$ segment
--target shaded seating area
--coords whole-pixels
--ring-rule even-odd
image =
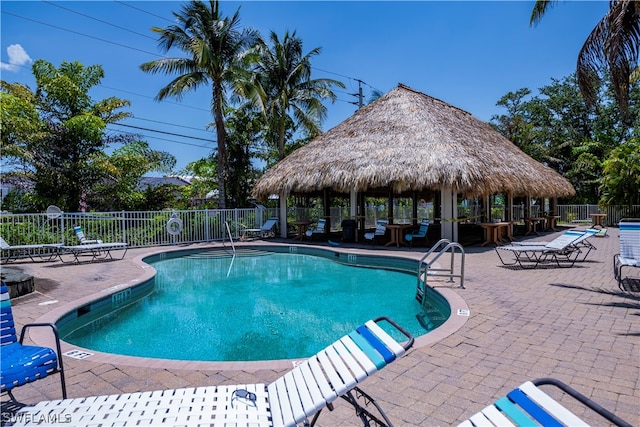
[[[429,225],[429,220],[422,220],[418,230],[411,233],[405,235],[405,239],[409,244],[412,248],[414,241],[423,240],[426,244],[428,241],[427,237],[427,233]]]
[[[581,251],[575,244],[577,240],[588,233],[582,232],[566,232],[555,239],[542,245],[517,245],[499,246],[495,248],[497,254],[502,264],[506,266],[512,266],[517,265],[524,269],[530,269],[535,268],[541,265],[554,265],[558,267],[572,267],[575,263]],[[512,255],[511,259],[505,256],[507,252]]]
[[[622,219],[619,224],[620,252],[613,257],[614,271],[614,276],[620,289],[623,289],[623,281],[628,277],[623,274],[623,270],[630,268],[640,268],[640,219]]]
[[[278,221],[278,217],[271,217],[259,228],[243,228],[240,233],[241,233],[240,239],[245,240],[252,237],[260,237],[258,238],[272,237],[276,234],[275,230],[277,227]]]
[[[363,425],[391,426],[387,416],[371,396],[360,389],[359,385],[369,377],[403,355],[413,345],[414,340],[410,333],[389,318],[381,317],[365,323],[268,385],[262,384],[243,384],[232,386],[212,386],[72,399],[60,401],[43,401],[33,407],[22,408],[16,415],[16,420],[29,420],[44,416],[48,419],[67,420],[76,427],[96,424],[107,425],[187,425],[204,424],[209,425],[294,426],[302,423],[313,427],[324,407],[332,408],[332,403],[340,397],[354,407],[356,416]],[[403,341],[398,341],[391,336],[401,336]]]
[[[57,249],[61,246],[58,244],[43,244],[21,245],[11,245],[6,242],[4,238],[0,237],[0,245],[1,255],[0,259],[2,263],[7,263],[15,260],[28,258],[32,261],[40,260],[45,261],[50,261],[57,256]]]
[[[589,425],[542,390],[539,386],[548,385],[554,386],[583,405],[599,414],[611,424],[623,427],[631,427],[631,425],[573,388],[557,379],[549,378],[542,378],[531,381],[527,381],[504,396],[457,426],[461,427],[520,426],[530,426],[534,425],[568,427]]]
[[[14,388],[42,379],[53,374],[60,373],[60,378],[63,398],[67,398],[63,365],[61,357],[61,351],[60,342],[56,326],[49,323],[32,323],[24,325],[18,339],[15,327],[8,288],[3,281],[0,290],[0,350],[2,357],[2,361],[0,365],[1,393],[8,393],[11,399],[15,401],[12,392]],[[36,327],[44,327],[51,328],[56,344],[56,352],[52,348],[23,345],[23,340],[27,329]]]
[[[363,237],[365,241],[370,241],[372,245],[375,244],[376,239],[381,239],[385,235],[388,222],[387,220],[378,220],[377,223],[376,229],[372,232],[365,233]]]

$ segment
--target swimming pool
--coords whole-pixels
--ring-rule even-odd
[[[443,323],[451,315],[447,302],[435,293],[425,308],[415,300],[416,260],[339,253],[328,250],[296,247],[279,247],[266,249],[244,249],[235,256],[222,250],[188,251],[154,256],[144,259],[158,271],[155,279],[82,307],[59,321],[60,334],[66,342],[88,349],[109,353],[180,360],[237,361],[285,359],[308,357],[367,320],[382,315],[393,318],[416,336],[423,335]]]

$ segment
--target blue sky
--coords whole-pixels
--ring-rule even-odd
[[[606,1],[576,2],[558,2],[535,28],[528,25],[533,2],[510,1],[423,1],[398,2],[376,1],[258,1],[242,2],[222,1],[224,15],[231,15],[240,7],[241,25],[259,30],[266,39],[271,29],[281,36],[287,30],[295,32],[302,39],[305,53],[319,46],[323,51],[313,59],[313,78],[325,77],[340,80],[348,86],[346,90],[337,89],[338,101],[328,105],[328,117],[323,126],[327,131],[356,112],[357,79],[363,81],[365,101],[374,89],[385,93],[402,83],[467,111],[484,122],[504,111],[495,104],[507,92],[526,87],[537,93],[537,89],[574,72],[577,54],[587,36],[609,8]],[[97,100],[112,96],[130,100],[133,117],[124,123],[165,133],[138,130],[154,149],[168,151],[177,158],[179,168],[210,153],[213,148],[214,129],[205,130],[211,121],[209,87],[189,94],[181,100],[157,102],[152,98],[173,76],[144,74],[139,68],[141,63],[163,57],[150,27],[171,25],[172,11],[178,11],[184,2],[162,1],[23,1],[19,2],[1,1],[1,78],[6,81],[24,83],[36,89],[30,66],[32,60],[43,59],[59,66],[62,61],[79,61],[85,65],[102,65],[106,77],[90,94]],[[112,131],[137,132],[131,128],[109,126]],[[182,56],[179,51],[167,56]]]

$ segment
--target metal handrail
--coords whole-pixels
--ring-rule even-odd
[[[231,232],[229,225],[227,221],[225,221],[225,224],[228,235],[230,240],[234,255],[235,255],[236,250]]]
[[[449,277],[449,282],[454,283],[454,277],[460,278],[460,283],[459,287],[464,289],[464,260],[465,254],[462,245],[456,242],[452,242],[447,239],[442,239],[428,250],[419,261],[417,275],[417,285],[419,289],[421,283],[426,284],[428,275],[434,276]],[[434,264],[444,253],[451,252],[450,266],[448,268],[434,267]],[[461,261],[460,274],[454,273],[455,265],[455,254],[457,250],[460,251],[462,257]],[[432,259],[426,261],[429,256],[433,254],[436,250],[440,250]]]

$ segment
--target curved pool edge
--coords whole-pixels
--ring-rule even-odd
[[[138,357],[106,353],[84,348],[61,341],[61,348],[63,355],[71,351],[90,355],[81,359],[94,363],[150,368],[217,371],[254,371],[267,369],[274,370],[289,369],[307,358],[254,361],[199,361]],[[35,321],[41,323],[55,323],[70,312],[107,296],[138,285],[154,278],[157,271],[143,260],[152,256],[170,252],[187,251],[195,248],[180,247],[176,248],[161,247],[147,253],[135,256],[131,261],[141,269],[141,275],[124,283],[108,287],[53,309]],[[431,345],[455,333],[465,324],[469,317],[460,313],[468,313],[468,305],[452,287],[433,287],[447,302],[451,309],[451,315],[441,326],[415,339],[413,349]],[[421,253],[384,253],[358,248],[334,248],[313,246],[317,248],[333,252],[371,255],[419,260]],[[31,340],[37,345],[52,347],[55,345],[48,330],[44,328],[31,328],[29,335]],[[254,247],[258,246],[309,247],[308,245],[300,244],[265,242],[237,242],[236,246]],[[199,246],[197,250],[219,249],[225,246],[218,243]]]

